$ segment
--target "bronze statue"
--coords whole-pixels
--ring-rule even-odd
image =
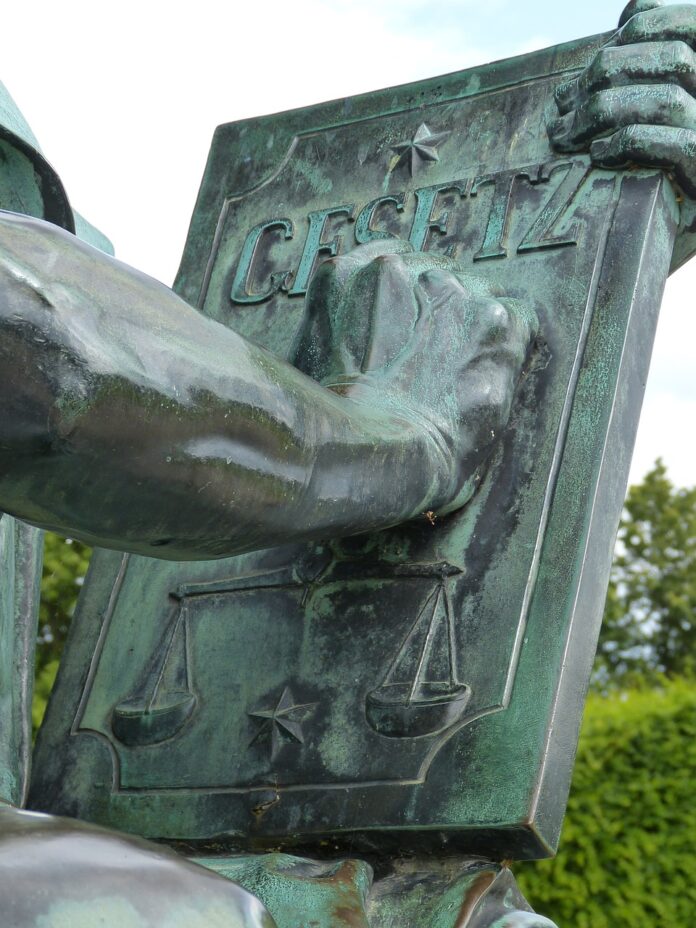
[[[294,543],[315,543],[374,533],[415,520],[433,524],[471,501],[510,429],[515,400],[531,373],[549,362],[537,306],[502,287],[485,263],[466,269],[454,256],[429,252],[387,234],[375,234],[374,207],[362,227],[362,244],[344,253],[317,237],[329,259],[312,265],[304,312],[290,363],[198,311],[173,291],[38,217],[0,212],[0,380],[5,398],[0,429],[0,510],[33,525],[70,534],[100,547],[176,561],[211,560]],[[1,907],[8,926],[54,928],[64,924],[142,926],[273,925],[260,902],[235,884],[142,840],[63,818],[48,817],[7,807],[0,810]],[[556,91],[560,116],[548,129],[556,151],[589,153],[595,168],[658,167],[666,170],[686,218],[693,216],[696,187],[696,7],[633,0],[622,17],[621,29],[584,69]],[[366,718],[381,737],[404,738],[403,714],[373,690]],[[513,894],[509,903],[491,901],[484,927],[506,912],[505,925],[550,926]],[[438,608],[447,609],[446,577],[464,572],[457,565],[437,564],[441,585],[431,599],[433,638]],[[235,282],[238,303],[261,301],[250,288],[252,251],[244,276]],[[307,707],[287,697],[284,737],[303,738],[293,711]],[[492,257],[502,231],[491,222],[480,257]],[[282,702],[247,713],[275,724]],[[409,577],[397,557],[379,552],[379,564]],[[439,725],[409,732],[416,740],[444,730],[454,716]],[[426,125],[418,143],[432,139],[427,161],[438,146]],[[447,221],[429,211],[426,230]],[[513,892],[497,870],[490,880]],[[272,276],[277,293],[285,286],[279,275]],[[435,703],[447,688],[439,677]],[[470,696],[460,685],[457,706]],[[384,686],[392,694],[397,684],[388,677]]]
[[[413,253],[407,243],[371,243],[321,265],[307,296],[307,357],[322,357],[322,384],[196,312],[168,288],[82,243],[57,227],[7,213],[0,218],[4,299],[2,377],[14,389],[3,421],[1,494],[5,511],[45,528],[63,528],[94,544],[179,560],[227,556],[297,540],[341,536],[387,527],[431,511],[438,513],[463,505],[473,492],[476,475],[505,423],[535,325],[533,310],[495,299],[484,282],[458,271],[451,261]],[[452,352],[450,347],[458,335],[465,335],[466,352]],[[355,325],[354,306],[367,310],[364,325]],[[327,322],[315,332],[312,324],[321,316]]]

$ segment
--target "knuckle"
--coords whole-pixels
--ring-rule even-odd
[[[682,121],[688,118],[693,112],[695,108],[694,100],[685,89],[680,86],[675,84],[670,86],[667,90],[666,94],[665,105],[668,116]]]
[[[371,261],[369,266],[373,267],[378,272],[391,272],[398,269],[400,270],[406,266],[400,254],[382,254],[375,258]]]
[[[489,422],[500,423],[506,419],[511,399],[512,390],[508,377],[495,377],[479,383],[477,392],[476,405],[479,409],[486,411]]]
[[[634,14],[626,23],[619,32],[619,41],[625,44],[638,42],[648,35],[650,31],[648,15],[644,12],[639,12]]]
[[[622,128],[612,137],[611,141],[613,148],[627,149],[625,148],[633,149],[642,138],[644,127],[637,124],[632,124]]]
[[[454,273],[441,267],[431,268],[420,273],[418,280],[419,285],[425,288],[430,297],[441,304],[448,302],[466,303],[468,299],[468,294]]]
[[[344,264],[347,256],[333,256],[325,259],[319,267],[317,273],[322,272],[327,273],[325,274],[333,273]]]
[[[510,322],[510,311],[503,303],[496,299],[489,297],[482,297],[480,300],[481,311],[484,313],[489,325],[507,327]]]
[[[600,80],[606,77],[609,72],[613,68],[614,54],[614,49],[605,48],[599,51],[590,67],[590,74],[596,80]]]
[[[354,279],[356,287],[367,287],[373,291],[373,298],[378,299],[385,294],[380,288],[386,286],[393,287],[396,280],[402,280],[406,274],[405,265],[400,256],[392,254],[383,254],[373,258],[366,264],[356,271]]]
[[[312,275],[310,282],[310,291],[315,291],[321,288],[335,278],[341,267],[342,258],[328,258],[318,266]]]
[[[326,290],[334,280],[336,276],[336,269],[332,267],[327,266],[327,263],[323,263],[315,270],[310,279],[308,293],[316,293]]]
[[[679,111],[683,108],[684,102],[682,98],[684,93],[682,89],[676,85],[669,85],[664,92],[666,107],[671,111],[675,112]]]
[[[692,172],[696,173],[696,131],[690,129],[686,129],[681,131],[678,142],[679,147],[686,157],[690,166]]]
[[[612,104],[613,98],[609,91],[601,90],[593,94],[583,108],[585,120],[589,126],[595,128],[604,126],[611,118],[613,110]]]
[[[678,74],[693,74],[695,69],[695,61],[693,52],[686,42],[682,41],[671,41],[667,45],[668,60],[672,70]]]
[[[593,63],[597,70],[606,71],[609,66],[614,50],[609,48],[604,48],[598,52]]]
[[[487,344],[497,344],[507,341],[511,336],[514,330],[514,321],[510,310],[497,300],[491,299],[481,300],[481,316],[484,322],[486,340]]]

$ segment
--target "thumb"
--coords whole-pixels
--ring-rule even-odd
[[[663,0],[631,0],[625,8],[619,21],[619,28],[623,27],[634,15],[664,6]]]

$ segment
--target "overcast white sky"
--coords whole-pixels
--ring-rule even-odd
[[[27,117],[45,152],[62,177],[73,205],[112,239],[119,257],[170,284],[174,277],[214,127],[219,123],[317,102],[443,73],[614,28],[622,9],[622,1],[586,0],[581,4],[557,0],[265,0],[222,3],[218,0],[122,0],[118,5],[82,0],[36,0],[3,9],[2,79]],[[665,458],[675,483],[696,485],[696,369],[694,365],[696,258],[692,266],[677,273],[668,284],[631,479],[638,480],[659,454]]]

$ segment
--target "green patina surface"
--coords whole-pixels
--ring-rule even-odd
[[[272,852],[261,857],[200,858],[197,862],[236,882],[261,899],[279,928],[403,928],[407,926],[426,925],[433,928],[556,928],[549,920],[530,911],[507,868],[476,860],[401,859],[393,863],[388,874],[374,881],[371,867],[354,859],[322,863]]]
[[[31,747],[30,714],[35,633],[38,616],[38,583],[40,579],[42,550],[41,532],[23,525],[6,515],[0,515],[0,657],[0,800],[21,806],[25,800]],[[110,242],[81,217],[73,214],[58,179],[44,160],[35,137],[4,86],[0,83],[0,209],[22,213],[41,218],[49,216],[57,220],[62,219],[68,228],[74,222],[80,237],[103,250],[112,251]]]
[[[73,210],[59,177],[44,156],[37,140],[28,124],[4,85],[0,81],[0,209],[16,212],[48,220],[76,233],[83,240],[112,255],[113,247],[107,238],[78,213]]]
[[[630,138],[620,133],[588,154],[582,119],[599,119],[596,98],[585,108],[575,79],[612,37],[599,36],[524,57],[390,90],[218,128],[175,289],[203,312],[323,380],[333,368],[321,346],[349,355],[374,320],[356,286],[337,341],[322,342],[322,317],[308,335],[306,292],[320,263],[369,242],[406,241],[436,267],[450,260],[539,319],[539,332],[510,417],[490,461],[463,490],[476,489],[466,508],[348,539],[289,545],[221,561],[159,563],[150,558],[97,551],[38,746],[31,805],[182,844],[208,868],[246,887],[266,903],[280,928],[393,928],[420,923],[442,928],[542,928],[550,923],[528,911],[506,867],[461,855],[528,858],[552,854],[558,838],[662,289],[668,270],[691,255],[693,205],[678,202],[694,191],[688,127],[675,148],[671,125]],[[0,595],[0,719],[0,799],[20,804],[27,776],[29,668],[39,559],[37,534],[4,515],[0,521],[0,554],[6,580]],[[229,908],[179,902],[168,910],[159,891],[112,895],[111,835],[102,835],[103,893],[92,895],[90,860],[73,886],[60,871],[67,858],[51,859],[57,891],[32,928],[59,928],[103,922],[125,927],[229,924]],[[76,215],[25,123],[0,89],[0,206],[53,220],[108,250],[108,244]],[[188,867],[193,886],[204,874],[255,924],[268,923],[253,899],[204,871]],[[657,169],[612,170],[643,154],[671,165],[681,192]],[[278,848],[322,856],[362,852],[378,863],[379,879],[362,860],[311,861],[279,852]],[[465,351],[472,328],[458,318],[447,327],[450,355]],[[653,88],[621,89],[627,108],[654,105]],[[41,822],[5,809],[16,819],[42,852]],[[624,30],[638,43],[660,24],[660,13]],[[43,819],[79,851],[79,825]],[[669,28],[696,33],[689,8],[677,8]],[[288,502],[273,484],[264,497],[259,480],[259,498],[267,507]],[[640,63],[644,71],[660,67],[664,52],[656,48]],[[188,865],[169,859],[174,882]],[[238,849],[271,851],[262,856],[232,856]],[[138,844],[139,863],[159,857]],[[426,393],[437,383],[436,369],[423,382]],[[326,291],[341,287],[326,273]]]
[[[118,896],[113,896],[82,902],[58,900],[52,905],[47,913],[38,917],[34,925],[21,928],[95,928],[95,924],[120,926],[118,928],[151,928],[152,921],[148,914],[143,914],[128,900]],[[236,919],[227,907],[214,903],[197,906],[180,905],[177,910],[169,913],[166,922],[167,928],[246,928],[243,918]],[[100,920],[95,923],[95,917]]]
[[[65,662],[38,744],[32,800],[35,806],[162,838],[247,847],[315,845],[327,836],[356,848],[443,847],[510,857],[549,855],[557,842],[635,429],[657,309],[672,252],[678,217],[674,193],[660,172],[593,169],[587,154],[558,155],[544,128],[556,114],[555,88],[591,62],[605,36],[420,83],[217,129],[177,283],[177,291],[204,313],[310,371],[314,362],[298,345],[307,279],[319,262],[369,240],[399,237],[436,256],[453,256],[461,267],[537,312],[541,334],[506,430],[472,501],[461,512],[350,540],[285,547],[223,561],[177,564],[98,552],[87,582]],[[364,324],[358,300],[354,308],[356,329]]]
[[[38,602],[41,559],[41,533],[4,515],[0,519],[0,562],[3,574],[3,582],[0,588],[0,731],[0,801],[20,805],[25,801],[31,745],[30,707],[31,703],[35,623],[26,620],[38,614]]]
[[[350,860],[333,863],[319,863],[276,853],[260,856],[211,859],[203,858],[195,861],[240,884],[264,903],[280,928],[300,928],[305,925],[314,928],[367,928],[366,905],[372,882],[372,872],[368,864],[360,861]]]

